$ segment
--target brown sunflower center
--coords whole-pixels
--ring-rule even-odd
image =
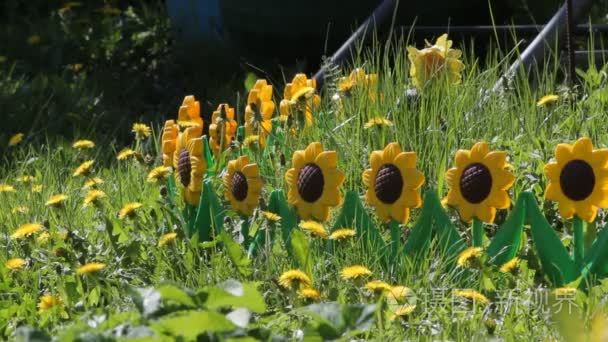
[[[189,153],[187,149],[182,149],[179,154],[178,166],[177,167],[179,175],[180,181],[182,185],[186,187],[190,184],[191,176],[191,166],[190,157]]]
[[[247,180],[244,174],[238,171],[233,174],[231,181],[231,192],[234,197],[237,201],[243,201],[247,197],[248,189],[248,185]]]
[[[297,187],[300,197],[307,202],[312,203],[318,200],[322,195],[325,183],[323,173],[320,167],[313,163],[309,163],[300,169],[298,176]]]
[[[560,176],[560,186],[565,196],[574,201],[580,201],[585,199],[592,194],[595,184],[595,175],[592,167],[586,162],[582,160],[572,160],[563,167]]]
[[[480,163],[474,163],[467,166],[462,173],[460,180],[460,189],[463,197],[470,203],[476,204],[480,203],[488,197],[492,188],[492,177],[489,169],[484,165]]]
[[[375,193],[377,198],[382,202],[386,204],[393,204],[398,200],[402,192],[403,184],[403,179],[400,171],[394,164],[386,164],[381,166],[376,176],[375,183]]]

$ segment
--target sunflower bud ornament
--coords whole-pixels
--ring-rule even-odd
[[[161,138],[161,146],[162,154],[163,166],[169,167],[173,165],[174,153],[175,153],[177,140],[179,133],[179,128],[174,120],[167,120],[164,125]]]
[[[403,152],[398,142],[388,144],[383,151],[373,151],[370,156],[370,163],[371,169],[367,169],[363,174],[363,181],[367,189],[365,196],[367,203],[375,208],[378,216],[383,222],[393,220],[399,223],[407,223],[410,215],[410,208],[419,208],[422,202],[420,194],[420,189],[424,183],[425,179],[424,175],[416,169],[416,163],[417,157],[415,152]]]
[[[216,156],[221,152],[228,148],[236,135],[237,123],[235,120],[235,112],[233,108],[226,104],[220,104],[217,109],[212,115],[211,122],[209,126],[209,144],[214,155]]]
[[[300,127],[304,126],[308,127],[313,125],[314,121],[312,110],[320,105],[320,96],[316,92],[316,81],[313,79],[308,79],[305,74],[300,73],[295,75],[291,83],[287,83],[284,90],[284,98],[280,103],[280,115],[284,118],[290,118],[296,121]]]
[[[507,170],[506,151],[490,151],[487,142],[478,142],[469,150],[457,150],[455,158],[455,167],[448,170],[446,175],[449,191],[446,200],[447,204],[458,209],[461,219],[466,222],[473,220],[473,245],[477,247],[482,245],[483,237],[483,227],[482,222],[493,223],[497,209],[507,209],[511,203],[508,190],[513,184],[516,178]]]
[[[434,46],[427,42],[427,47],[421,50],[411,46],[407,46],[408,58],[410,62],[410,75],[413,85],[419,88],[423,88],[429,83],[440,76],[445,75],[450,83],[455,84],[460,83],[462,77],[461,73],[464,68],[464,64],[460,60],[462,53],[460,49],[451,49],[453,42],[448,39],[448,34],[444,34],[436,40]]]
[[[299,217],[303,220],[315,219],[322,222],[327,221],[329,217],[329,212],[330,208],[339,205],[342,199],[339,188],[344,181],[345,177],[341,171],[337,169],[337,155],[336,151],[324,151],[321,142],[313,142],[304,150],[299,150],[294,152],[292,162],[292,168],[287,171],[285,177],[289,189],[288,196],[288,201],[291,205],[295,206]]]
[[[256,81],[255,85],[250,91],[247,100],[247,104],[245,110],[245,134],[247,137],[252,136],[258,136],[259,146],[263,148],[266,143],[266,136],[272,132],[272,123],[271,119],[275,109],[275,104],[272,99],[273,93],[273,89],[272,85],[267,84],[266,80],[261,79]]]
[[[200,102],[196,100],[193,95],[189,95],[184,97],[184,99],[178,111],[178,118],[177,122],[179,126],[183,128],[195,126],[203,127],[203,120],[200,115]]]
[[[207,162],[203,155],[202,126],[192,126],[187,128],[178,136],[173,161],[173,165],[178,184],[182,186],[182,192],[185,202],[193,206],[197,206],[199,204],[202,187],[202,181],[207,168]]]

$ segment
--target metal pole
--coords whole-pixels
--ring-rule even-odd
[[[573,8],[572,0],[566,0],[567,18],[567,40],[568,62],[568,85],[571,90],[574,85],[575,67],[573,35],[572,31],[573,27]]]

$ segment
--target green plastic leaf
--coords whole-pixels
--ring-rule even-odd
[[[222,231],[219,236],[223,243],[226,249],[228,255],[231,260],[241,275],[248,277],[253,273],[251,266],[251,260],[247,256],[241,245],[234,241],[229,235],[226,231]]]
[[[432,236],[433,214],[434,206],[433,202],[429,200],[429,190],[425,194],[423,203],[419,218],[411,229],[410,233],[405,245],[404,250],[405,254],[410,257],[418,257],[422,251],[428,249]]]
[[[291,244],[291,249],[293,252],[293,256],[297,264],[297,266],[301,268],[310,276],[312,275],[312,265],[311,258],[309,250],[309,242],[306,237],[304,233],[298,229],[292,230],[290,242]]]
[[[438,240],[443,255],[448,256],[451,258],[457,255],[467,247],[465,241],[460,236],[457,229],[452,223],[449,217],[441,204],[439,197],[435,191],[427,191],[426,196],[433,205],[433,217]]]
[[[230,308],[245,308],[256,313],[263,313],[266,309],[264,299],[257,289],[257,283],[241,283],[235,280],[228,280],[217,286],[209,287],[201,289],[198,294],[202,299],[204,306],[211,309]]]
[[[525,197],[528,221],[531,227],[531,235],[544,272],[553,284],[559,287],[576,279],[581,271],[576,269],[574,262],[570,257],[567,250],[563,245],[558,236],[542,214],[532,193],[524,192],[519,195]]]
[[[368,250],[373,251],[382,259],[386,258],[388,247],[377,228],[372,221],[367,211],[363,205],[357,193],[353,191],[348,191],[345,196],[341,211],[334,225],[333,230],[350,227],[356,230],[358,241],[365,243]]]
[[[207,195],[206,199],[209,206],[211,221],[215,234],[218,235],[223,229],[225,215],[224,208],[221,204],[215,192],[210,180],[206,180],[204,183],[203,190]]]
[[[596,239],[589,249],[585,258],[585,262],[586,266],[585,269],[599,277],[605,277],[608,273],[608,224],[601,229]]]
[[[489,261],[493,264],[498,266],[502,265],[515,257],[521,245],[523,229],[526,216],[526,196],[522,196],[520,195],[506,221],[500,227],[487,249],[487,253],[489,257]]]
[[[204,333],[211,332],[215,333],[222,332],[229,332],[234,330],[236,326],[221,314],[209,311],[185,311],[165,317],[152,324],[152,328],[162,334],[169,335],[175,337],[181,337],[190,340],[195,340],[200,335]]]
[[[287,202],[284,194],[282,190],[275,190],[270,194],[269,207],[269,211],[279,214],[281,217],[280,225],[281,223],[281,232],[282,238],[289,252],[291,253],[290,249],[291,245],[290,240],[291,235],[291,231],[296,227],[297,223],[297,217],[294,209],[290,208]]]
[[[203,136],[202,141],[203,139],[203,156],[206,161],[207,165],[207,175],[211,176],[215,174],[213,156],[210,148],[209,145],[207,136]]]

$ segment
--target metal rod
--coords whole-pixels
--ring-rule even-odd
[[[535,62],[542,62],[548,46],[551,46],[551,42],[556,41],[562,41],[565,32],[567,19],[566,17],[567,5],[564,4],[552,18],[537,36],[521,54],[517,60],[513,63],[505,74],[497,81],[492,90],[497,91],[502,88],[507,78],[512,77],[521,67],[528,68]],[[574,4],[571,12],[573,22],[577,22],[590,11],[591,4],[591,0],[578,0]]]
[[[334,53],[330,59],[331,62],[337,64],[341,64],[344,60],[350,56],[355,42],[360,39],[364,39],[373,31],[371,28],[381,25],[390,15],[394,11],[396,4],[396,0],[383,0],[376,8],[371,15],[367,18],[338,50]],[[323,85],[325,70],[322,68],[312,77],[316,80],[318,89]]]
[[[394,30],[402,32],[409,32],[425,34],[441,34],[448,31],[452,34],[492,34],[495,32],[499,34],[508,34],[512,33],[521,34],[537,34],[544,29],[546,25],[498,25],[494,26],[482,25],[454,26],[409,26],[407,25],[398,27]],[[581,24],[573,26],[573,33],[581,35],[583,34],[596,33],[608,33],[608,24]]]
[[[574,83],[575,70],[574,47],[572,28],[573,28],[573,11],[572,0],[566,0],[567,22],[566,38],[567,40],[568,62],[568,85],[571,90]]]

